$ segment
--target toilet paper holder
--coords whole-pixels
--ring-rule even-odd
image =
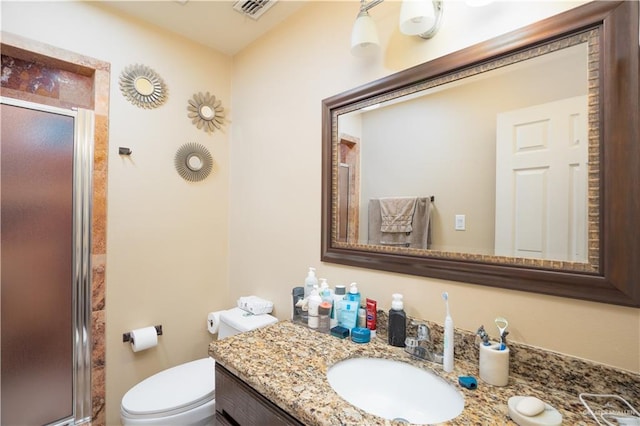
[[[123,333],[123,342],[133,342],[133,337],[131,336],[131,332],[125,332],[127,333]],[[153,327],[157,330],[156,331],[157,335],[163,335],[162,325],[157,325]]]

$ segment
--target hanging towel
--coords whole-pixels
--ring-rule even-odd
[[[416,205],[417,197],[396,197],[392,198],[380,198],[381,224],[381,232],[389,232],[406,233],[412,231],[412,223]]]
[[[430,224],[433,205],[428,197],[420,197],[417,202],[412,223],[412,231],[409,233],[391,233],[381,232],[381,211],[379,199],[373,199],[369,200],[368,210],[369,216],[368,225],[368,244],[379,245],[407,247],[423,249],[428,249],[431,244],[431,229]]]

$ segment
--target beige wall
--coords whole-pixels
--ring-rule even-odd
[[[509,320],[510,339],[640,373],[640,310],[582,301],[342,266],[320,262],[321,100],[351,88],[576,6],[578,2],[495,3],[484,8],[472,9],[459,2],[447,2],[443,27],[434,39],[426,41],[401,35],[396,27],[400,3],[385,1],[370,12],[377,25],[383,49],[377,58],[355,58],[349,54],[349,36],[358,5],[353,2],[313,2],[282,27],[272,32],[234,58],[234,122],[231,151],[230,268],[230,290],[232,299],[241,295],[255,293],[274,301],[279,318],[288,318],[291,287],[302,285],[308,266],[316,266],[320,277],[326,277],[331,285],[357,281],[364,296],[377,299],[381,308],[389,309],[392,292],[404,293],[408,314],[442,323],[444,316],[443,291],[449,291],[452,314],[457,327],[474,331],[483,323],[494,336],[493,319],[501,314]]]
[[[37,3],[29,2],[15,3],[2,1],[2,30],[111,63],[109,132],[110,136],[108,190],[106,297],[106,363],[107,425],[118,425],[120,399],[132,385],[155,372],[186,361],[206,356],[211,337],[206,328],[206,313],[228,306],[228,256],[229,126],[211,136],[193,126],[187,116],[187,101],[198,91],[208,91],[216,95],[228,111],[231,103],[231,58],[194,43],[103,11],[90,3],[55,2]],[[125,66],[138,63],[149,66],[163,78],[168,88],[167,103],[156,109],[148,110],[133,106],[121,94],[117,80]],[[187,183],[176,173],[173,163],[175,152],[181,145],[190,142],[201,143],[209,149],[215,161],[214,173],[202,183]],[[122,341],[122,333],[134,328],[162,323],[164,331],[156,348],[135,354]],[[134,151],[130,158],[118,156],[118,146],[129,147]]]

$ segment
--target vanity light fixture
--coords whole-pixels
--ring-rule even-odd
[[[359,13],[353,27],[351,37],[351,53],[356,56],[368,56],[378,51],[380,47],[380,44],[375,23],[367,11],[380,3],[384,0],[373,0],[369,2],[365,0],[361,0]]]
[[[432,38],[440,28],[443,10],[443,0],[403,0],[402,2],[399,22],[400,30],[404,35],[417,35],[424,39]],[[374,21],[369,14],[369,10],[381,3],[384,0],[361,0],[359,12],[353,27],[351,37],[351,53],[355,56],[368,56],[379,50],[380,44]]]
[[[400,31],[406,35],[417,35],[424,39],[432,38],[440,28],[443,9],[443,0],[402,0],[399,23]]]

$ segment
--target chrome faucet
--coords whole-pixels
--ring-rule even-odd
[[[443,363],[443,354],[436,353],[434,346],[431,340],[430,331],[429,327],[423,323],[414,323],[410,325],[417,325],[417,335],[415,338],[409,337],[405,339],[405,352],[406,352],[417,358],[434,362],[441,364]]]

